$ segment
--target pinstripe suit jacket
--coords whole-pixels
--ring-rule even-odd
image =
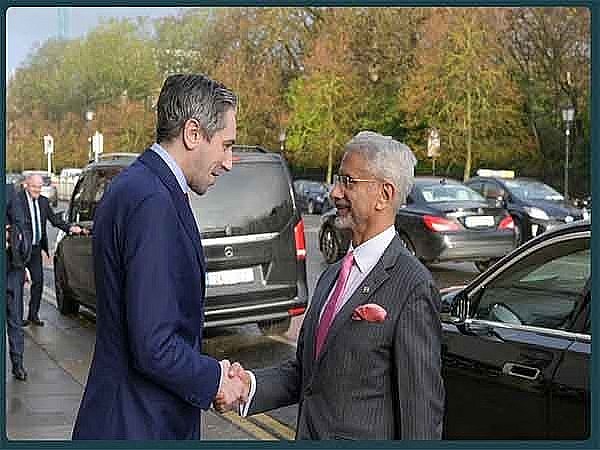
[[[296,439],[440,439],[442,435],[444,389],[441,374],[441,325],[439,317],[440,297],[428,270],[406,251],[396,235],[373,269],[336,316],[319,357],[315,360],[315,338],[319,314],[337,278],[341,262],[332,265],[321,275],[300,332],[296,357],[280,366],[255,371],[257,389],[248,414],[253,414],[299,402]],[[351,320],[352,311],[358,306],[366,303],[377,303],[387,310],[387,317],[383,323]]]

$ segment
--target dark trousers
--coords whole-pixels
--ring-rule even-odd
[[[40,245],[32,246],[31,256],[27,267],[29,270],[31,277],[31,283],[30,298],[28,314],[28,320],[39,320],[39,314],[43,285],[42,251]]]
[[[23,321],[23,293],[24,273],[24,269],[7,270],[6,283],[7,329],[9,348],[10,359],[13,366],[22,365],[24,348],[24,335],[22,323]]]

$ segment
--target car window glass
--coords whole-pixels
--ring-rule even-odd
[[[421,193],[426,202],[430,203],[441,202],[466,201],[484,201],[480,194],[479,194],[470,188],[466,186],[458,184],[437,184],[433,185],[424,185],[420,186]]]
[[[586,283],[590,276],[590,238],[580,238],[565,241],[547,246],[524,258],[488,284],[481,295],[475,318],[517,324],[556,329],[563,329],[568,326],[580,303]]]
[[[495,183],[491,182],[487,182],[489,183],[485,183],[483,189],[483,193],[484,197],[496,199],[504,196],[504,191],[500,186]]]
[[[84,185],[80,200],[81,204],[79,214],[79,221],[92,221],[98,204],[102,197],[108,184],[120,171],[121,167],[110,167],[108,168],[100,168],[92,172],[86,184]]]
[[[83,196],[87,186],[89,185],[92,176],[91,172],[87,172],[84,176],[79,179],[74,189],[74,190],[70,207],[69,220],[71,222],[78,222],[81,220],[80,215],[81,217],[82,196]]]
[[[283,165],[279,163],[262,162],[258,163],[235,163],[232,170],[221,175],[215,184],[204,195],[200,196],[194,194],[189,197],[203,237],[215,237],[222,236],[225,231],[232,235],[240,235],[273,232],[281,231],[291,220],[293,213],[293,204],[290,192],[289,179]]]

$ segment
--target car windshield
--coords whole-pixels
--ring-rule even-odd
[[[511,192],[511,194],[520,199],[525,200],[547,200],[560,201],[564,199],[563,196],[551,187],[539,181],[525,180],[508,180],[504,182]]]
[[[479,193],[466,186],[458,184],[439,184],[423,185],[417,185],[416,188],[419,189],[423,197],[427,203],[449,202],[464,201],[471,201],[484,202],[485,200]]]

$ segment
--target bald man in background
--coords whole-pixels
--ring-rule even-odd
[[[41,195],[43,180],[41,176],[33,174],[27,177],[23,183],[24,190],[18,194],[25,217],[25,229],[32,238],[32,249],[30,259],[26,267],[30,273],[31,281],[31,287],[28,314],[28,319],[23,322],[24,327],[30,324],[43,327],[44,322],[40,320],[39,313],[43,284],[42,250],[49,256],[48,242],[46,228],[47,221],[64,232],[74,234],[86,233],[88,231],[76,225],[68,224],[58,215],[52,209],[47,198]]]

